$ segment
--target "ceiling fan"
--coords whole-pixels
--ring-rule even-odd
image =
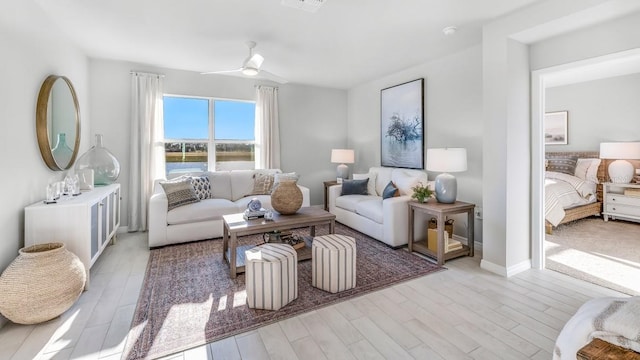
[[[261,55],[256,53],[254,55],[253,50],[257,44],[253,41],[247,41],[246,44],[249,49],[249,55],[243,62],[242,66],[239,69],[205,72],[201,74],[211,74],[236,75],[260,78],[274,81],[282,84],[287,83],[287,80],[267,71],[260,69],[265,58]]]

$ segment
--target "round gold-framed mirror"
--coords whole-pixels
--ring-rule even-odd
[[[80,141],[80,117],[78,101],[75,90],[70,80],[64,76],[49,75],[42,84],[38,97],[36,112],[36,129],[38,144],[44,162],[51,170],[65,170],[70,168],[74,163],[78,153]]]

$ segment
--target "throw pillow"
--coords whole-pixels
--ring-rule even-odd
[[[548,159],[548,165],[546,170],[551,171],[569,174],[570,175],[575,176],[575,172],[577,161],[577,157],[558,157],[548,156],[547,161]]]
[[[282,180],[293,180],[297,182],[297,181],[299,177],[295,172],[292,172],[288,173],[278,173],[274,174],[274,178],[273,187],[274,187]]]
[[[376,173],[373,173],[369,172],[371,173],[362,174],[358,174],[354,173],[352,176],[354,180],[360,180],[369,179],[367,187],[367,191],[369,195],[377,195],[376,191],[375,186]]]
[[[253,190],[250,195],[270,195],[274,182],[274,175],[270,174],[256,173],[254,176],[254,186]]]
[[[366,195],[368,194],[367,190],[368,178],[361,180],[343,180],[342,186],[342,190],[341,195]]]
[[[388,198],[400,196],[398,188],[394,185],[392,181],[390,181],[387,185],[383,191],[383,195],[382,193],[383,200]]]
[[[179,180],[161,182],[160,184],[163,188],[167,197],[168,203],[168,211],[176,208],[182,206],[200,201],[193,187],[191,178],[177,179]]]
[[[211,188],[210,181],[208,176],[201,176],[197,177],[191,177],[192,185],[196,194],[200,200],[203,200],[212,198]]]

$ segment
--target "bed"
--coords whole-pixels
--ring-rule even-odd
[[[555,226],[591,216],[599,216],[602,210],[602,184],[606,179],[605,160],[600,161],[598,152],[549,152],[544,155],[546,160],[545,183],[545,229],[547,234],[551,234]],[[574,188],[572,193],[568,188]]]

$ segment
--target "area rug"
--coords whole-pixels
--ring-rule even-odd
[[[343,225],[336,223],[336,233],[352,236],[356,239],[357,249],[356,288],[333,294],[311,287],[311,260],[299,262],[298,271],[299,298],[277,311],[257,310],[246,307],[245,274],[238,275],[235,280],[230,279],[228,266],[222,257],[222,239],[216,239],[171,246],[151,250],[147,270],[128,337],[123,358],[132,359],[151,359],[182,351],[244,332],[306,312],[443,269],[432,263],[403,249],[392,249],[382,243]],[[240,245],[262,243],[262,235],[239,238]],[[316,235],[328,234],[328,226],[318,226]],[[308,229],[297,229],[300,234],[308,234]]]
[[[593,217],[579,220],[558,226],[551,235],[547,235],[545,240],[546,268],[558,272],[630,295],[640,295],[640,249],[640,224],[618,220],[605,222],[602,218]]]

